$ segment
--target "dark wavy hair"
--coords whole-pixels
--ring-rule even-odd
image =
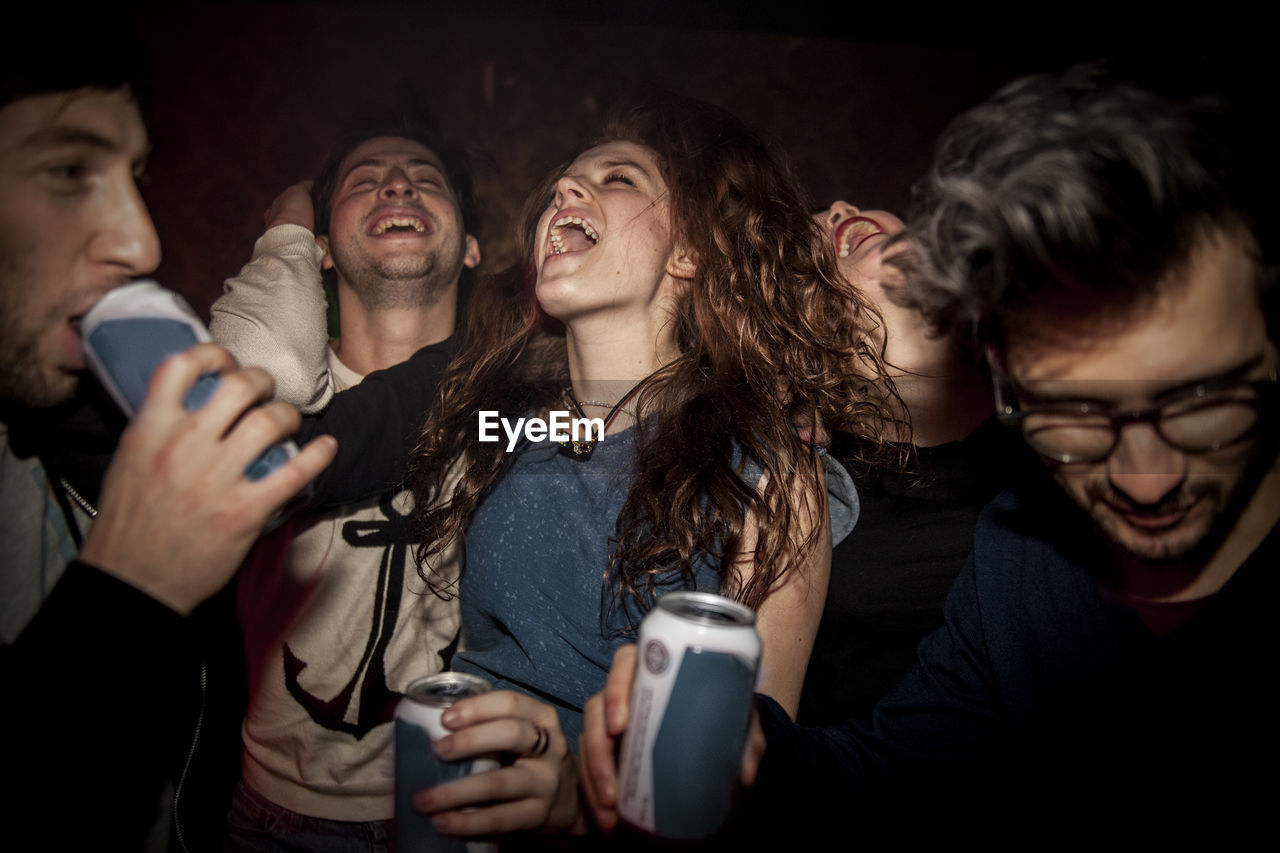
[[[1123,318],[1152,299],[1165,275],[1183,265],[1200,241],[1212,233],[1242,234],[1256,257],[1260,298],[1266,306],[1274,277],[1262,256],[1250,185],[1262,175],[1249,165],[1244,125],[1223,99],[1209,92],[1162,90],[1136,80],[1115,66],[1097,61],[1059,73],[1020,78],[954,121],[941,137],[929,175],[916,189],[908,233],[918,252],[902,261],[913,266],[905,296],[943,334],[956,333],[1000,350],[1012,340],[1046,333],[1060,317]]]
[[[643,144],[657,155],[667,187],[672,230],[696,259],[696,274],[679,295],[672,320],[680,356],[656,374],[640,394],[635,475],[617,522],[603,594],[625,610],[631,621],[650,606],[658,586],[691,579],[695,561],[709,556],[719,568],[722,588],[756,608],[818,543],[795,535],[802,514],[827,512],[814,446],[797,432],[797,423],[846,430],[883,447],[889,436],[887,395],[878,354],[864,333],[878,318],[838,273],[832,248],[811,217],[809,204],[767,144],[732,115],[708,104],[667,93],[652,93],[608,122],[596,143],[618,140]],[[440,402],[425,428],[411,471],[419,571],[427,574],[428,559],[464,532],[479,499],[503,474],[507,455],[498,444],[476,442],[476,411],[527,412],[561,408],[567,366],[564,328],[541,311],[534,297],[534,231],[564,167],[553,170],[528,200],[519,237],[524,266],[477,290],[484,307],[471,312],[465,348],[443,377]],[[735,559],[751,515],[758,524],[753,575],[744,582]],[[744,454],[759,463],[767,478],[759,489],[743,481],[737,461]],[[461,480],[440,500],[451,462],[465,458]]]

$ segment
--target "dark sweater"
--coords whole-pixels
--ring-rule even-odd
[[[875,703],[893,689],[913,665],[919,641],[942,625],[944,600],[968,558],[979,510],[1009,482],[1011,458],[1025,446],[1019,441],[1010,441],[993,417],[961,441],[914,449],[907,474],[856,464],[857,447],[837,437],[831,455],[844,461],[857,487],[862,509],[857,528],[833,549],[830,581],[824,610],[803,687],[798,720],[802,725],[830,725],[852,717],[869,716]]]
[[[1007,492],[984,510],[975,535],[974,552],[947,600],[944,627],[921,642],[918,663],[895,692],[877,705],[873,717],[820,730],[794,726],[777,705],[761,697],[762,718],[769,744],[754,797],[760,811],[799,810],[835,828],[875,827],[896,832],[916,816],[974,819],[995,804],[1022,823],[1033,818],[1076,829],[1120,820],[1119,826],[1203,827],[1227,814],[1234,825],[1260,821],[1274,786],[1256,775],[1270,776],[1277,753],[1271,698],[1277,641],[1272,623],[1280,568],[1280,529],[1275,529],[1220,591],[1203,602],[1189,620],[1164,637],[1151,633],[1133,610],[1104,592],[1083,567],[1100,565],[1087,521],[1050,488],[1029,502]]]

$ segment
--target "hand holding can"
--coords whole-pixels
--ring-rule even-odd
[[[213,344],[201,343],[167,360],[154,371],[144,403],[121,435],[98,497],[94,519],[79,550],[82,561],[120,578],[184,615],[225,585],[270,518],[331,461],[337,446],[330,436],[318,436],[273,475],[256,481],[244,477],[244,469],[268,447],[298,430],[298,411],[285,403],[263,403],[273,387],[269,375],[259,368],[238,369],[230,354]],[[192,413],[182,401],[201,374],[221,374],[221,387],[209,403]]]
[[[450,851],[472,853],[493,849],[488,845],[443,836],[437,831],[431,816],[418,813],[412,806],[414,794],[420,790],[430,788],[476,773],[497,769],[500,764],[492,758],[486,757],[447,761],[437,756],[431,744],[452,734],[440,721],[446,709],[463,699],[488,693],[492,686],[482,678],[464,673],[444,672],[414,681],[408,688],[395,713],[395,809],[399,850],[409,853],[420,851]]]
[[[618,811],[623,820],[643,831],[667,838],[694,839],[712,835],[727,817],[738,778],[751,719],[753,693],[762,648],[752,610],[728,598],[707,593],[681,592],[664,595],[640,626],[637,667],[626,731],[622,739]]]
[[[133,417],[142,405],[153,372],[167,357],[212,340],[205,326],[188,304],[177,294],[150,280],[134,282],[110,291],[86,313],[81,322],[81,332],[86,360],[103,385],[128,416]],[[245,476],[252,480],[262,479],[297,455],[298,447],[291,441],[285,441],[268,448],[245,468]],[[214,372],[201,376],[186,394],[183,402],[188,411],[195,411],[205,404],[218,387],[220,376]]]

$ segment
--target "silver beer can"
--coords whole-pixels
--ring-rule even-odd
[[[731,599],[710,593],[678,592],[662,596],[640,625],[637,668],[632,694],[628,727],[622,739],[618,812],[625,821],[644,832],[676,840],[708,837],[722,825],[732,805],[750,721],[761,648],[753,610]]]
[[[399,852],[406,853],[449,851],[453,853],[483,853],[497,849],[495,845],[439,835],[429,816],[416,812],[412,806],[412,796],[417,791],[455,780],[469,774],[499,768],[498,761],[488,757],[446,762],[435,755],[430,744],[452,733],[441,722],[442,713],[458,701],[489,692],[492,686],[483,678],[465,673],[445,672],[412,681],[395,712],[394,752],[395,774],[395,810]]]

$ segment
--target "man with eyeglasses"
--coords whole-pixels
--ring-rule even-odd
[[[1188,841],[1207,829],[1221,842],[1269,819],[1277,738],[1271,698],[1276,670],[1275,611],[1280,560],[1276,321],[1268,238],[1253,197],[1274,186],[1247,155],[1255,139],[1219,99],[1158,94],[1096,65],[1018,81],[956,120],[943,136],[908,233],[918,252],[907,297],[944,334],[969,334],[986,348],[995,377],[999,415],[1043,458],[1048,474],[998,498],[981,514],[970,559],[947,599],[944,627],[921,642],[916,666],[870,718],[821,729],[797,728],[767,696],[758,706],[767,744],[748,812],[771,826],[885,834],[1047,843],[1087,831],[1094,840]],[[621,658],[601,698],[588,705],[581,751],[587,792],[603,825],[612,820],[604,744],[624,727],[627,658]]]
[[[1173,812],[1188,831],[1230,814],[1235,827],[1260,820],[1264,794],[1249,768],[1268,768],[1277,751],[1269,697],[1277,643],[1271,627],[1280,559],[1280,467],[1277,463],[1277,353],[1265,308],[1271,281],[1250,196],[1259,173],[1243,173],[1238,121],[1214,100],[1160,96],[1094,66],[1018,81],[954,122],[942,139],[910,232],[920,257],[908,296],[943,334],[973,335],[986,348],[996,381],[998,412],[1042,458],[1053,481],[1002,496],[983,512],[970,561],[947,601],[947,626],[921,643],[918,666],[868,721],[829,730],[795,730],[769,708],[763,778],[839,780],[897,805],[972,808],[997,798],[1023,816],[1158,832]]]

